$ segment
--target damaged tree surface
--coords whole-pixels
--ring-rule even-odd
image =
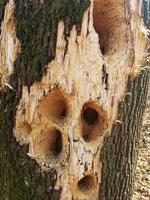
[[[17,36],[21,43],[22,50],[15,63],[14,73],[11,75],[10,84],[14,90],[9,89],[9,88],[4,91],[0,91],[0,159],[0,187],[1,185],[0,195],[2,199],[28,200],[35,199],[53,200],[60,199],[60,195],[61,189],[55,191],[54,187],[57,179],[57,174],[54,168],[47,172],[43,172],[33,159],[32,161],[27,154],[28,145],[24,145],[24,148],[19,146],[12,134],[16,110],[22,91],[22,85],[31,85],[34,81],[38,81],[46,71],[46,66],[50,60],[54,58],[55,54],[55,49],[57,34],[58,20],[64,19],[66,23],[64,34],[67,34],[70,30],[73,24],[78,23],[79,25],[82,18],[83,13],[88,7],[90,2],[87,0],[81,2],[75,1],[59,1],[55,2],[46,0],[41,4],[37,1],[29,1],[17,0],[15,3],[15,9],[14,13],[15,17]],[[5,5],[9,1],[2,0],[0,2],[0,21],[3,21]],[[58,153],[61,149],[54,149],[54,152]],[[7,169],[4,172],[3,169]]]
[[[12,65],[13,70],[8,75],[4,87],[0,88],[0,195],[2,199],[15,200],[58,200],[90,200],[94,199],[109,200],[127,200],[132,198],[132,186],[134,179],[134,171],[138,148],[139,135],[144,107],[146,98],[149,73],[148,69],[140,71],[139,66],[144,65],[143,53],[147,46],[147,35],[141,31],[141,13],[137,13],[138,18],[133,14],[142,9],[136,0],[132,0],[132,5],[127,1],[118,0],[106,2],[95,0],[62,0],[36,0],[12,0],[8,1],[0,0],[0,7],[1,34],[0,41],[0,69],[6,68],[6,74],[9,69],[7,63],[1,61],[2,54],[6,54],[8,58],[15,49],[15,44],[12,50],[5,42],[4,37],[14,21],[13,30],[16,34],[6,36],[12,41],[20,41],[20,51],[16,51]],[[4,16],[8,11],[5,5],[9,5],[13,9],[12,16]],[[0,77],[5,78],[4,74],[0,70]],[[138,37],[134,36],[135,26]]]
[[[76,0],[69,1],[67,0],[63,1],[59,0],[57,1],[45,0],[40,5],[40,1],[21,1],[15,0],[15,12],[16,26],[17,36],[21,43],[22,51],[18,58],[16,62],[16,68],[18,76],[21,77],[22,83],[26,85],[31,85],[35,81],[39,81],[44,73],[46,72],[46,65],[55,57],[55,53],[57,36],[58,23],[61,19],[65,21],[65,26],[64,35],[68,35],[70,31],[73,24],[80,24],[82,19],[83,12],[88,8],[90,1],[88,0],[84,0],[79,2]]]

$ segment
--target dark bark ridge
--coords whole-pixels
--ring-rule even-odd
[[[37,165],[35,161],[30,159],[26,154],[28,146],[20,147],[13,136],[13,128],[16,112],[16,108],[21,97],[23,85],[27,85],[30,91],[30,85],[36,81],[40,81],[41,77],[46,71],[46,66],[55,56],[55,50],[57,35],[58,20],[63,19],[65,23],[65,28],[64,35],[67,37],[73,24],[79,25],[82,20],[82,16],[84,12],[90,4],[90,0],[84,0],[80,1],[76,0],[57,0],[59,1],[45,0],[42,5],[38,1],[22,0],[15,0],[15,19],[17,35],[21,44],[21,52],[16,61],[14,71],[10,79],[10,84],[14,90],[7,89],[0,93],[0,171],[0,199],[17,200],[55,200],[60,199],[60,194],[61,190],[54,190],[57,178],[57,173],[53,168],[48,172],[42,172],[41,168]]]
[[[148,84],[150,71],[148,69],[141,72],[138,77],[134,81],[129,78],[128,82],[127,91],[129,94],[125,96],[124,101],[120,102],[118,113],[118,119],[120,122],[113,125],[112,132],[110,136],[105,137],[104,142],[102,149],[100,158],[102,162],[102,182],[100,186],[100,190],[99,195],[101,200],[127,200],[131,199],[134,179],[134,173],[136,164],[139,145],[140,129],[141,129],[143,112],[146,104],[146,100],[148,88]]]

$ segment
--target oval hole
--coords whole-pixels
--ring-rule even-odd
[[[99,104],[93,101],[91,101],[86,103],[85,103],[82,110],[81,117],[81,121],[82,135],[83,139],[87,142],[95,141],[99,135],[102,135],[104,129],[106,124],[106,112],[98,105]]]

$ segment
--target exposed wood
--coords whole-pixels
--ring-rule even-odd
[[[134,134],[139,131],[140,123],[138,120],[138,130],[134,130],[135,122],[131,125],[130,117],[135,118],[134,114],[140,110],[139,117],[142,117],[144,106],[138,104],[137,98],[142,94],[141,103],[145,101],[148,74],[148,70],[144,71],[143,75],[133,81],[134,78],[137,77],[144,62],[146,54],[148,32],[143,23],[141,16],[142,1],[133,0],[131,1],[123,0],[105,1],[91,0],[91,5],[87,9],[86,1],[84,2],[86,10],[81,19],[73,22],[72,14],[64,18],[56,16],[55,7],[59,9],[59,1],[56,3],[51,3],[47,1],[28,2],[10,0],[5,10],[5,15],[3,23],[0,43],[1,49],[0,67],[2,76],[6,76],[8,81],[10,77],[10,83],[2,84],[13,89],[11,93],[9,89],[2,95],[1,106],[1,112],[4,113],[4,101],[11,102],[11,95],[14,102],[13,106],[15,110],[14,112],[9,104],[10,114],[9,119],[14,118],[10,130],[13,126],[13,132],[11,137],[15,137],[19,144],[28,146],[26,154],[38,164],[43,172],[52,174],[52,181],[50,181],[52,187],[51,194],[58,192],[62,200],[69,200],[74,199],[78,200],[103,199],[110,200],[112,195],[115,200],[120,199],[123,195],[125,199],[129,199],[131,195],[130,188],[131,181],[118,191],[117,184],[121,183],[122,177],[118,176],[115,181],[112,177],[116,177],[117,173],[122,174],[122,163],[119,172],[111,166],[112,163],[119,162],[123,162],[125,157],[127,162],[132,162],[132,156],[129,151],[125,154],[125,149],[128,146],[134,147],[133,143],[137,140]],[[125,106],[123,109],[128,105],[127,121],[117,113],[121,101]],[[126,140],[130,139],[122,151],[117,147],[124,142],[123,136],[130,127],[131,131],[127,136]],[[64,3],[62,7],[65,5],[69,6],[70,12],[74,12],[73,4]],[[113,145],[107,142],[107,138],[117,138]],[[42,23],[38,24],[39,16],[37,14],[42,13]],[[132,170],[126,164],[127,172],[131,173],[132,180]],[[143,92],[138,96],[133,93],[138,90]],[[114,158],[116,151],[118,156],[125,155],[121,158]],[[57,176],[51,172],[52,168],[56,170]],[[127,104],[131,102],[137,107],[133,107]],[[128,182],[127,174],[124,175],[125,181]],[[120,130],[122,127],[122,138],[120,138]],[[26,18],[21,13],[24,9]],[[110,174],[104,171],[110,169]],[[52,15],[48,13],[50,7]],[[19,54],[20,44],[21,46],[21,53]],[[81,7],[80,3],[75,3]],[[144,84],[143,90],[140,88]],[[6,96],[10,93],[10,98]],[[46,23],[49,19],[50,24]],[[130,91],[126,90],[127,86]],[[4,121],[1,126],[4,126]],[[115,129],[116,126],[120,128]]]
[[[10,86],[9,86],[8,81],[9,77],[13,72],[14,63],[20,50],[20,44],[18,39],[16,36],[15,24],[14,19],[14,4],[12,0],[10,0],[9,5],[8,3],[5,9],[4,21],[2,24],[1,28],[0,45],[0,50],[1,48],[0,55],[0,89],[1,89],[8,86],[9,87],[12,87]]]

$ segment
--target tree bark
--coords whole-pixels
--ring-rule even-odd
[[[1,32],[0,41],[0,188],[0,195],[2,199],[15,200],[42,200],[67,200],[88,200],[92,199],[109,200],[128,200],[132,198],[135,169],[138,151],[141,123],[146,100],[149,76],[149,54],[144,55],[148,46],[148,31],[141,18],[143,13],[145,25],[149,28],[149,10],[147,6],[149,1],[142,5],[142,1],[134,0],[130,2],[124,0],[104,1],[84,0],[80,1],[74,0],[55,1],[45,0],[0,0],[0,9]]]
[[[146,101],[146,97],[148,88],[149,74],[149,70],[146,70],[141,74],[133,81],[129,78],[127,87],[129,94],[125,97],[124,101],[120,103],[119,108],[119,120],[123,123],[118,123],[113,126],[111,136],[106,137],[104,143],[101,153],[101,159],[103,160],[102,177],[102,186],[100,190],[100,195],[101,199],[113,199],[111,200],[122,199],[127,200],[132,198],[135,168],[136,164],[139,145],[140,131],[142,120],[143,112],[145,107]]]

